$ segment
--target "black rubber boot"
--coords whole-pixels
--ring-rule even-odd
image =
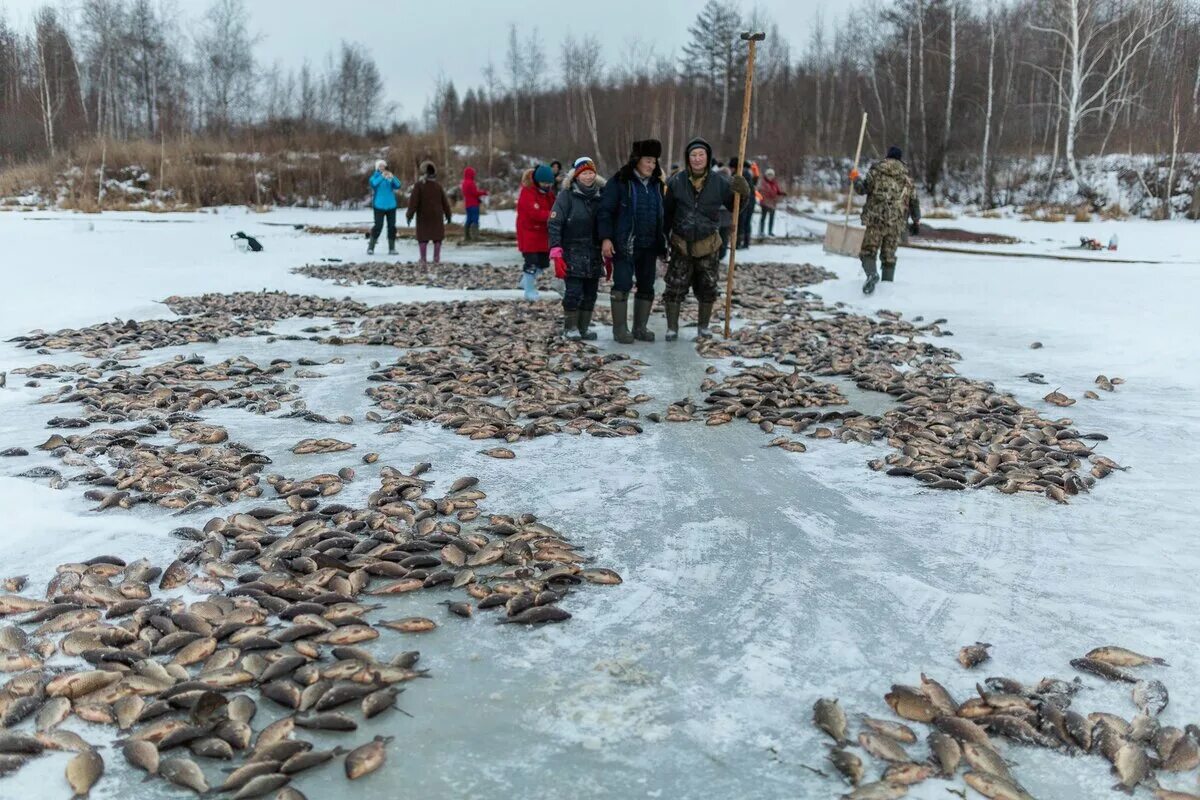
[[[580,309],[578,325],[579,338],[586,341],[593,341],[597,339],[597,333],[589,329],[593,313],[593,309]]]
[[[370,238],[368,242],[367,255],[373,255],[375,251],[375,247],[377,242],[377,238]]]
[[[872,294],[879,280],[879,276],[876,270],[876,266],[874,257],[862,256],[860,260],[866,277],[862,290],[864,294],[868,295]]]
[[[388,255],[398,255],[396,248],[395,239],[388,239]]]
[[[646,328],[654,300],[645,298],[635,297],[634,306],[634,321],[632,335],[637,341],[650,342],[655,341],[655,334]]]
[[[581,338],[580,333],[580,313],[579,309],[569,310],[564,310],[563,316],[562,333],[563,337],[572,340],[578,340]]]
[[[676,341],[678,337],[678,326],[681,307],[678,302],[668,302],[665,303],[667,323],[667,331],[665,335],[665,340],[669,342]]]
[[[613,339],[619,343],[630,344],[636,341],[628,329],[628,294],[623,292],[611,292],[610,297],[613,322]]]
[[[882,266],[882,280],[888,282],[893,282],[896,266],[895,262],[889,263],[884,262]]]
[[[695,340],[700,341],[710,339],[712,335],[709,329],[709,325],[714,304],[701,302],[698,306],[698,321],[697,332]]]

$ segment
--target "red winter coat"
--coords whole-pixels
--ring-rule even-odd
[[[468,208],[481,206],[481,198],[488,195],[487,190],[480,190],[475,182],[476,170],[472,167],[467,166],[464,170],[461,185],[461,190],[464,201],[464,206]]]
[[[556,198],[554,191],[544,192],[539,191],[533,181],[533,170],[527,170],[522,177],[522,187],[518,198],[516,227],[518,248],[521,253],[541,253],[549,251],[548,221]]]
[[[786,192],[782,189],[776,179],[764,178],[758,183],[758,191],[761,196],[761,204],[768,209],[774,209],[780,197],[786,196]]]

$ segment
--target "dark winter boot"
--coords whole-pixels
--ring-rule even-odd
[[[896,265],[895,261],[890,263],[885,262],[882,266],[882,280],[886,282],[893,282]]]
[[[563,337],[572,340],[578,340],[581,338],[579,329],[580,315],[579,309],[569,310],[564,310],[562,332]]]
[[[866,280],[862,288],[863,293],[868,295],[872,294],[879,280],[874,257],[863,256],[860,258],[863,270],[866,276]]]
[[[373,238],[369,238],[367,252],[368,255],[373,255],[375,251],[375,247],[377,242],[377,238],[371,237]]]
[[[714,304],[701,302],[698,307],[698,325],[695,340],[700,341],[710,339],[712,335],[709,329],[709,325]]]
[[[681,307],[678,302],[668,302],[665,303],[667,323],[667,331],[665,335],[665,340],[669,342],[676,341],[678,337],[678,326]]]
[[[597,333],[593,331],[589,330],[593,313],[593,309],[580,309],[578,326],[579,338],[586,341],[593,341],[597,339]]]
[[[636,341],[627,328],[628,312],[628,294],[623,292],[612,292],[610,296],[611,302],[611,311],[613,319],[613,339],[617,342],[623,344],[629,344]]]
[[[388,239],[388,255],[398,255],[396,248],[395,239]]]
[[[653,303],[653,299],[635,298],[634,305],[634,321],[632,335],[637,341],[650,342],[655,341],[655,334],[647,329],[648,320],[650,316]]]

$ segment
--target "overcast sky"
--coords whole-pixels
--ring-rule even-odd
[[[490,57],[502,71],[509,23],[517,23],[523,34],[536,27],[547,55],[547,72],[557,81],[560,42],[568,35],[595,34],[604,46],[606,66],[620,60],[626,41],[636,36],[662,54],[676,51],[687,40],[687,29],[703,5],[703,0],[599,0],[595,2],[554,2],[550,0],[272,0],[247,0],[254,30],[263,37],[255,52],[261,64],[298,67],[306,57],[316,66],[323,64],[325,54],[342,40],[361,42],[371,50],[387,82],[389,99],[400,106],[398,116],[405,119],[419,117],[439,73],[453,80],[460,93],[482,84],[481,74]],[[757,6],[771,16],[797,56],[810,35],[818,11],[829,21],[842,19],[851,0],[747,0],[740,5],[745,13]],[[0,7],[12,21],[24,27],[44,0],[0,0]],[[208,5],[200,0],[180,0],[184,14],[197,15]],[[74,0],[53,0],[50,5],[76,7]]]

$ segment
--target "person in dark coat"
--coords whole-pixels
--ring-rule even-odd
[[[686,167],[668,180],[664,200],[664,225],[669,237],[670,260],[666,276],[664,297],[667,319],[667,342],[677,339],[680,308],[690,289],[695,293],[699,304],[697,340],[710,338],[709,325],[713,308],[719,294],[718,285],[721,211],[732,209],[735,192],[745,198],[751,191],[748,181],[738,173],[730,179],[711,169],[712,148],[703,138],[695,138],[685,147]]]
[[[597,214],[601,201],[601,191],[606,182],[596,174],[595,165],[589,157],[576,159],[573,169],[564,176],[562,190],[557,196],[548,221],[550,256],[557,277],[564,280],[565,286],[562,302],[564,312],[563,335],[571,339],[595,340],[597,336],[589,328],[597,298],[599,281],[606,269],[597,232]]]
[[[663,188],[662,171],[658,163],[662,149],[658,140],[641,140],[633,143],[629,159],[605,186],[598,219],[598,228],[604,256],[613,260],[613,284],[610,296],[614,339],[621,343],[640,341],[652,342],[656,337],[647,327],[653,304],[657,261],[667,256],[663,217]],[[636,283],[632,334],[627,328],[628,295]]]
[[[518,249],[522,253],[524,264],[521,284],[527,300],[537,300],[539,296],[536,286],[537,274],[549,267],[548,219],[556,199],[553,170],[547,165],[541,165],[526,171],[522,176],[520,192],[518,196],[516,227]]]
[[[368,254],[374,254],[375,247],[386,220],[387,227],[388,255],[396,255],[395,241],[396,237],[396,220],[397,202],[395,194],[401,187],[401,183],[388,168],[387,162],[381,159],[376,162],[375,169],[368,182],[372,192],[372,204],[374,215],[373,226],[369,235]]]
[[[426,160],[420,166],[421,176],[410,194],[406,216],[406,222],[411,223],[416,216],[416,236],[419,245],[420,263],[424,267],[427,263],[427,244],[432,241],[434,245],[434,263],[439,264],[442,243],[445,237],[445,224],[451,221],[451,207],[445,191],[436,180],[436,170],[432,162]]]

